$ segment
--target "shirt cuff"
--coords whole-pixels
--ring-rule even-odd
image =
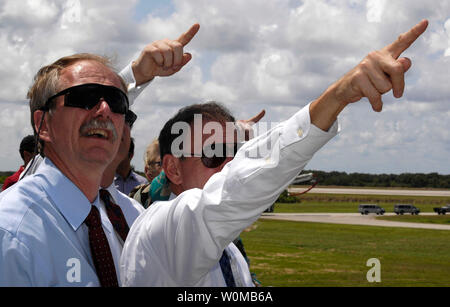
[[[281,139],[282,148],[284,148],[302,141],[309,143],[308,150],[312,153],[316,152],[321,147],[338,133],[339,133],[339,127],[338,120],[335,121],[328,131],[323,130],[311,123],[309,109],[310,103],[300,110],[293,116],[285,122]],[[308,139],[313,140],[315,141],[309,141]]]
[[[131,65],[132,65],[132,61],[118,74],[122,77],[126,84],[128,93],[129,103],[130,107],[132,105],[136,99],[141,93],[152,81],[147,82],[139,86],[136,86],[136,82]]]

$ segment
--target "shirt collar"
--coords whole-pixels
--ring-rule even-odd
[[[114,182],[106,188],[99,187],[101,188],[99,189],[104,189],[108,191],[112,198],[112,201],[116,203],[117,203],[117,193],[118,191],[114,184]]]
[[[61,213],[71,226],[76,231],[86,218],[91,210],[91,206],[94,205],[99,206],[98,196],[92,205],[87,198],[77,186],[72,182],[52,163],[50,159],[45,158],[35,175],[45,180],[43,184],[48,193],[49,197],[55,206]]]

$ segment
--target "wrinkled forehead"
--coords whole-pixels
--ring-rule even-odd
[[[92,60],[80,60],[66,67],[61,71],[59,81],[60,90],[77,85],[89,83],[94,83],[117,87],[125,92],[127,92],[124,82],[118,74],[102,63]]]

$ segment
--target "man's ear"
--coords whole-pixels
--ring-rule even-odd
[[[180,168],[180,160],[172,155],[170,154],[166,154],[163,158],[162,165],[164,172],[169,180],[170,180],[170,182],[176,185],[180,185],[182,182],[182,178]]]
[[[48,131],[47,122],[48,116],[46,120],[45,115],[46,112],[41,110],[36,110],[33,115],[34,119],[34,123],[35,127],[34,128],[37,134],[39,131],[39,138],[45,142],[49,142],[50,141]],[[42,123],[40,122],[43,121]]]

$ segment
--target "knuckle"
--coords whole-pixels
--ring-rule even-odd
[[[367,56],[367,58],[371,60],[376,60],[374,59],[378,58],[378,51],[371,51]]]
[[[183,48],[183,45],[179,42],[175,40],[174,40],[170,42],[170,45],[174,48]]]
[[[359,63],[359,69],[356,75],[358,75],[357,76],[370,70],[371,65],[371,61],[369,59],[365,59]]]
[[[353,76],[355,83],[361,83],[365,80],[366,76],[365,72],[363,71],[365,70],[357,70],[359,71],[355,72],[354,76]]]
[[[143,51],[145,52],[143,53],[149,54],[154,53],[152,52],[156,52],[154,51],[158,49],[157,48],[152,42],[152,44],[145,46]]]
[[[381,93],[386,93],[390,91],[392,89],[392,85],[388,82],[387,82],[383,84],[382,83],[380,90],[383,92]]]
[[[395,74],[402,74],[404,73],[404,69],[402,64],[398,62],[396,62],[392,64],[391,69],[392,73]]]

